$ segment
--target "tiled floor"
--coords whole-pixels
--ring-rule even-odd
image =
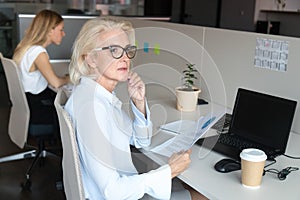
[[[31,191],[22,191],[20,184],[23,180],[27,169],[33,159],[15,161],[4,163],[0,163],[0,199],[19,200],[64,200],[65,196],[63,190],[57,190],[56,186],[56,182],[61,179],[60,173],[61,169],[60,159],[53,157],[47,157],[45,160],[44,165],[41,166],[37,165],[31,177],[32,182]],[[0,157],[22,151],[22,150],[17,147],[10,139],[7,132],[7,128],[9,115],[9,106],[8,95],[6,85],[5,77],[2,70],[0,65]]]

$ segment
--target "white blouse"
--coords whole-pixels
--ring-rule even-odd
[[[22,59],[19,66],[20,68],[21,74],[21,78],[22,82],[25,92],[29,92],[33,94],[38,94],[44,90],[45,90],[48,85],[47,81],[44,77],[39,70],[33,71],[34,72],[29,72],[30,68],[33,64],[38,55],[44,52],[48,53],[47,52],[45,48],[41,46],[32,46],[27,50]]]
[[[137,109],[131,101],[131,105],[134,116],[134,121],[122,110],[122,103],[116,96],[91,79],[82,77],[79,85],[74,88],[73,92],[66,105],[65,108],[70,114],[74,123],[76,131],[79,150],[83,182],[86,198],[93,200],[118,200],[129,199],[136,200],[142,198],[144,194],[148,194],[158,199],[169,199],[171,194],[171,170],[169,165],[165,165],[155,170],[142,174],[138,174],[132,162],[130,148],[130,144],[140,148],[150,145],[152,133],[152,124],[150,120],[150,110],[146,107],[147,119]]]

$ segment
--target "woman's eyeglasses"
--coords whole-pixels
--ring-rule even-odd
[[[126,53],[126,56],[130,59],[134,58],[135,55],[137,50],[137,47],[132,45],[127,46],[124,48],[118,45],[110,45],[110,46],[99,48],[94,49],[94,51],[100,51],[109,49],[113,58],[118,59],[120,59],[123,55],[125,50]]]

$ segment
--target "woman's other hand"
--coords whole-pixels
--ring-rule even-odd
[[[183,172],[183,171],[187,169],[191,162],[190,156],[191,152],[191,150],[186,150],[188,151],[185,151],[173,154],[170,158],[168,162],[169,165],[171,169],[171,174],[172,178],[173,178],[177,176]]]

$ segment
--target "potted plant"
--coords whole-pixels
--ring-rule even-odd
[[[194,74],[198,71],[194,68],[195,64],[191,64],[190,63],[186,64],[187,67],[182,71],[183,75],[183,84],[181,87],[177,87],[176,89],[176,93],[177,109],[181,111],[193,111],[196,109],[198,98],[198,96],[201,91],[199,88],[195,87],[194,82],[194,80],[198,77]]]

